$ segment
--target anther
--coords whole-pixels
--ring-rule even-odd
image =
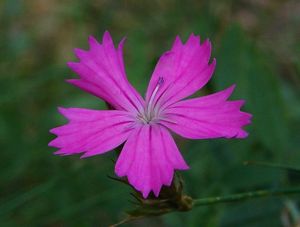
[[[159,77],[157,84],[158,85],[160,86],[161,85],[165,82],[164,81],[163,77]]]

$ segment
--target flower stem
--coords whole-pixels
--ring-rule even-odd
[[[264,190],[260,190],[235,194],[223,196],[213,197],[204,198],[200,199],[194,199],[194,203],[193,205],[194,207],[206,205],[221,203],[225,203],[234,202],[240,201],[248,199],[252,199],[262,197],[274,196],[278,196],[292,194],[300,194],[300,187],[296,187],[292,188],[282,189]]]
[[[299,168],[285,165],[276,163],[271,163],[256,161],[246,161],[245,160],[244,165],[252,165],[264,167],[273,168],[281,169],[289,171],[300,172],[300,169]]]

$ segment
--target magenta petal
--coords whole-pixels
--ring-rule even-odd
[[[108,93],[101,89],[98,84],[91,82],[86,81],[82,79],[68,79],[67,82],[82,89],[83,90],[92,94],[106,101],[111,104],[112,103],[114,103],[114,105],[113,105],[115,108],[120,110],[126,108],[124,107],[123,106],[122,108],[122,103],[118,102],[119,101],[115,99],[119,98],[116,96],[112,96]],[[124,106],[124,103],[123,105]]]
[[[124,38],[120,43],[118,49],[115,48],[111,37],[109,33],[105,31],[102,44],[98,43],[93,37],[89,37],[90,50],[87,51],[79,49],[75,49],[75,54],[81,62],[69,62],[68,65],[72,70],[80,76],[80,80],[69,80],[70,83],[103,99],[111,104],[115,108],[121,110],[125,110],[133,112],[136,112],[142,108],[144,101],[140,95],[131,85],[128,81],[125,73],[125,69],[122,54],[122,49],[124,42]]]
[[[244,100],[230,101],[226,101],[232,92],[234,87],[233,86],[229,88],[217,93],[210,95],[178,102],[168,107],[164,112],[165,116],[168,120],[161,123],[183,137],[194,139],[199,139],[218,138],[222,137],[229,138],[243,138],[247,137],[248,133],[242,129],[251,122],[251,114],[239,110],[244,103]]]
[[[156,96],[155,101],[165,105],[171,104],[186,97],[191,95],[204,86],[208,82],[212,75],[215,67],[215,59],[210,65],[209,62],[211,51],[211,43],[207,40],[200,45],[200,37],[192,34],[184,45],[178,36],[176,39],[171,50],[162,55],[158,62],[152,75],[145,99],[148,101],[155,88],[160,77],[163,77],[164,83],[161,87]]]
[[[126,38],[123,38],[120,42],[118,46],[118,59],[121,70],[122,73],[124,77],[126,77],[125,68],[125,66],[123,58],[123,47],[126,40]]]
[[[163,127],[156,125],[145,125],[136,129],[130,136],[125,144],[123,149],[118,159],[115,167],[115,171],[118,176],[127,176],[128,180],[136,189],[142,193],[145,199],[152,190],[156,196],[158,196],[161,189],[162,185],[170,185],[172,181],[173,175],[175,169],[182,169],[180,170],[188,169],[188,167],[181,155],[173,139],[168,131]]]
[[[59,149],[56,153],[62,155],[70,155],[85,152],[85,154],[81,157],[86,157],[104,153],[122,144],[128,137],[132,129],[132,119],[127,112],[114,110],[102,111],[77,108],[60,108],[59,111],[69,120],[68,124],[52,129],[50,132],[58,136],[48,144]]]

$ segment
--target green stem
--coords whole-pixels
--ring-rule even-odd
[[[223,203],[234,202],[249,199],[272,196],[278,196],[292,194],[299,194],[300,192],[300,187],[296,187],[294,188],[281,189],[265,190],[261,190],[236,194],[228,195],[227,196],[211,197],[199,199],[194,199],[194,204],[193,204],[195,207],[200,206],[214,204],[219,203]]]
[[[285,170],[290,171],[300,172],[300,169],[295,167],[284,165],[283,164],[271,163],[256,161],[246,161],[245,160],[244,165],[254,165],[259,166],[272,168],[276,168]]]

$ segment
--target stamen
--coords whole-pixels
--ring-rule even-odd
[[[153,109],[153,102],[156,95],[160,87],[163,85],[164,81],[163,77],[159,77],[158,80],[157,84],[149,100],[147,107],[147,118],[150,119],[154,116],[151,116],[151,113]]]

